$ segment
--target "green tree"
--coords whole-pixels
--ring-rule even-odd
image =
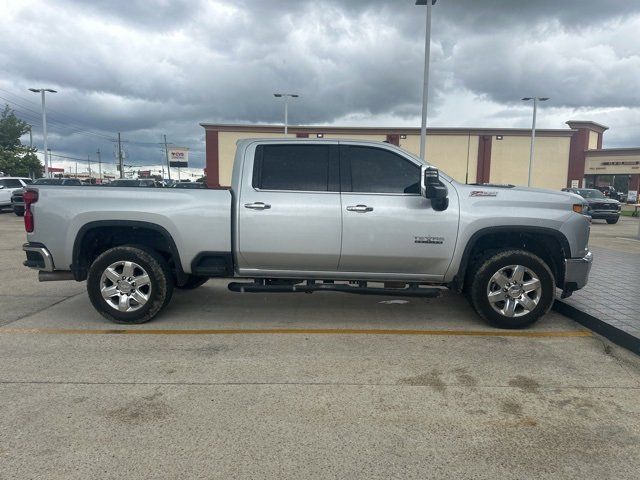
[[[29,132],[30,126],[25,122],[17,117],[12,109],[6,104],[4,109],[0,115],[0,171],[7,175],[16,176],[33,176],[37,178],[42,176],[43,167],[35,153],[37,149],[22,145],[20,138],[21,136]]]

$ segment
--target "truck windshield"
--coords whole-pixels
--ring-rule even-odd
[[[606,198],[600,191],[593,189],[577,189],[573,191],[584,198],[596,198],[594,199]]]

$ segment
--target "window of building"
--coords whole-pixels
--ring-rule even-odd
[[[329,145],[262,145],[257,147],[252,185],[256,188],[267,190],[325,191],[329,190],[330,149]]]
[[[350,163],[351,177],[351,191],[356,192],[381,193],[397,193],[420,194],[420,167],[400,156],[387,150],[370,147],[355,147],[347,147],[342,150],[342,156]]]

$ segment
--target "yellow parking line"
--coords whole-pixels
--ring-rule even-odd
[[[0,328],[0,335],[7,334],[50,334],[73,335],[109,335],[113,334],[132,335],[225,335],[248,334],[299,334],[312,335],[316,334],[329,335],[412,335],[435,336],[522,337],[588,337],[593,335],[590,331],[582,330],[569,331],[487,330],[431,330],[409,329],[307,329],[276,328],[262,329],[68,329],[46,328]]]

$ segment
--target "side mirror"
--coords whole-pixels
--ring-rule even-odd
[[[421,192],[424,197],[431,200],[438,200],[446,198],[448,194],[446,186],[440,181],[438,168],[422,166]]]
[[[437,211],[442,211],[447,209],[449,203],[448,198],[448,191],[446,186],[441,181],[439,177],[439,172],[437,168],[424,165],[421,169],[421,195],[430,200],[431,200],[432,208]]]

